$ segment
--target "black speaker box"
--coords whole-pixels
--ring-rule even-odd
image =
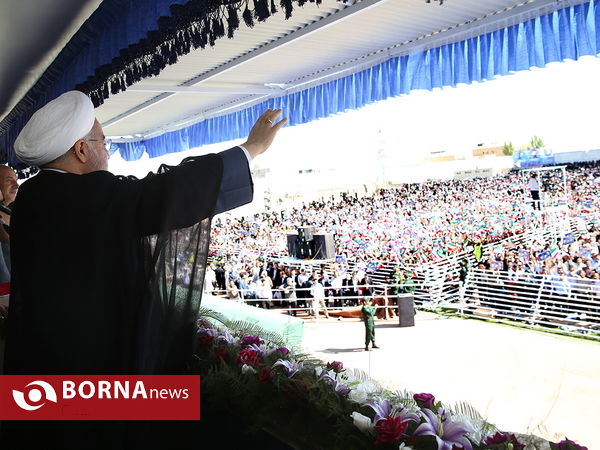
[[[301,259],[314,259],[314,250],[313,241],[308,241],[300,239],[299,235],[293,234],[287,234],[287,246],[289,255],[294,258]]]
[[[414,296],[407,297],[401,296],[398,299],[398,309],[399,327],[407,327],[414,326],[415,322],[414,321],[415,312],[414,305]]]
[[[287,246],[288,252],[290,257],[296,258],[297,256],[297,244],[298,236],[295,234],[288,234],[287,237]]]
[[[314,250],[314,259],[331,259],[335,258],[335,246],[334,241],[333,234],[314,234],[312,243]]]
[[[313,240],[313,236],[315,232],[315,227],[310,226],[306,226],[304,227],[299,227],[297,230],[298,236],[301,240],[303,239],[308,242],[312,241]]]

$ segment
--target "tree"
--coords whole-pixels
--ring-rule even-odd
[[[512,156],[514,153],[514,147],[512,143],[513,142],[508,142],[507,144],[506,141],[503,147],[503,154],[508,156]]]
[[[529,148],[541,148],[545,147],[543,140],[539,137],[537,136],[533,136],[530,141],[529,144]]]

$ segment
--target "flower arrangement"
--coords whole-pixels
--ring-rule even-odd
[[[427,393],[390,392],[382,388],[361,371],[346,369],[340,361],[325,363],[291,351],[280,342],[267,342],[258,336],[216,327],[212,323],[200,320],[198,332],[197,371],[201,374],[203,415],[237,414],[248,428],[265,430],[292,448],[327,449],[365,449],[370,448],[403,450],[418,449],[457,450],[487,449],[510,450],[531,449],[576,450],[587,449],[567,439],[559,443],[550,443],[536,436],[501,432],[494,425],[487,423],[470,405],[462,404],[451,407],[446,406]]]

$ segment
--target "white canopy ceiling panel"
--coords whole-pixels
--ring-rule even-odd
[[[135,135],[151,136],[246,107],[272,96],[280,95],[347,75],[396,56],[459,40],[505,27],[564,5],[581,2],[560,0],[450,0],[441,5],[413,0],[364,0],[347,4],[334,0],[324,0],[320,6],[310,3],[295,9],[291,18],[286,21],[282,11],[249,30],[243,23],[233,39],[221,38],[214,47],[193,51],[162,71],[160,75],[136,83],[125,92],[111,97],[97,111],[106,129],[106,134],[116,137]]]
[[[157,129],[172,129],[179,128],[184,125],[191,125],[189,123],[178,125],[188,117],[204,113],[202,112],[219,105],[224,102],[231,101],[239,98],[239,95],[233,94],[228,95],[219,93],[215,94],[206,93],[204,94],[186,94],[178,93],[178,94],[167,98],[155,104],[150,108],[145,109],[128,118],[128,120],[115,123],[114,125],[104,126],[105,134],[113,136],[120,136],[135,135],[139,134],[146,135]]]
[[[101,107],[96,109],[96,116],[102,124],[111,118],[128,111],[131,107],[131,105],[137,105],[142,104],[156,96],[156,92],[147,92],[125,91],[123,93],[109,97]]]

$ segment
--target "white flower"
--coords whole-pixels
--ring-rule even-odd
[[[361,404],[365,403],[367,400],[367,391],[364,389],[362,384],[361,384],[352,389],[348,395],[348,398],[352,401]]]
[[[361,432],[365,433],[367,432],[373,427],[372,422],[370,418],[359,413],[355,411],[351,415],[354,424]]]
[[[345,371],[339,374],[340,380],[341,381],[348,384],[353,382],[360,381],[359,378],[355,377],[353,373],[351,371],[345,370]]]
[[[315,374],[317,378],[319,378],[324,370],[322,366],[315,366]]]
[[[400,443],[399,448],[399,450],[412,450],[412,447],[407,446],[405,443]]]
[[[468,430],[467,436],[478,445],[480,445],[482,441],[486,436],[485,431],[486,426],[484,421],[478,419],[472,418],[462,414],[456,414],[452,413],[451,416],[451,421],[457,423],[464,425]]]
[[[257,372],[252,366],[244,364],[241,369],[242,373],[246,374],[247,373],[257,373]]]
[[[380,390],[380,388],[376,383],[371,380],[366,381],[360,385],[367,393],[368,394],[372,394]]]

